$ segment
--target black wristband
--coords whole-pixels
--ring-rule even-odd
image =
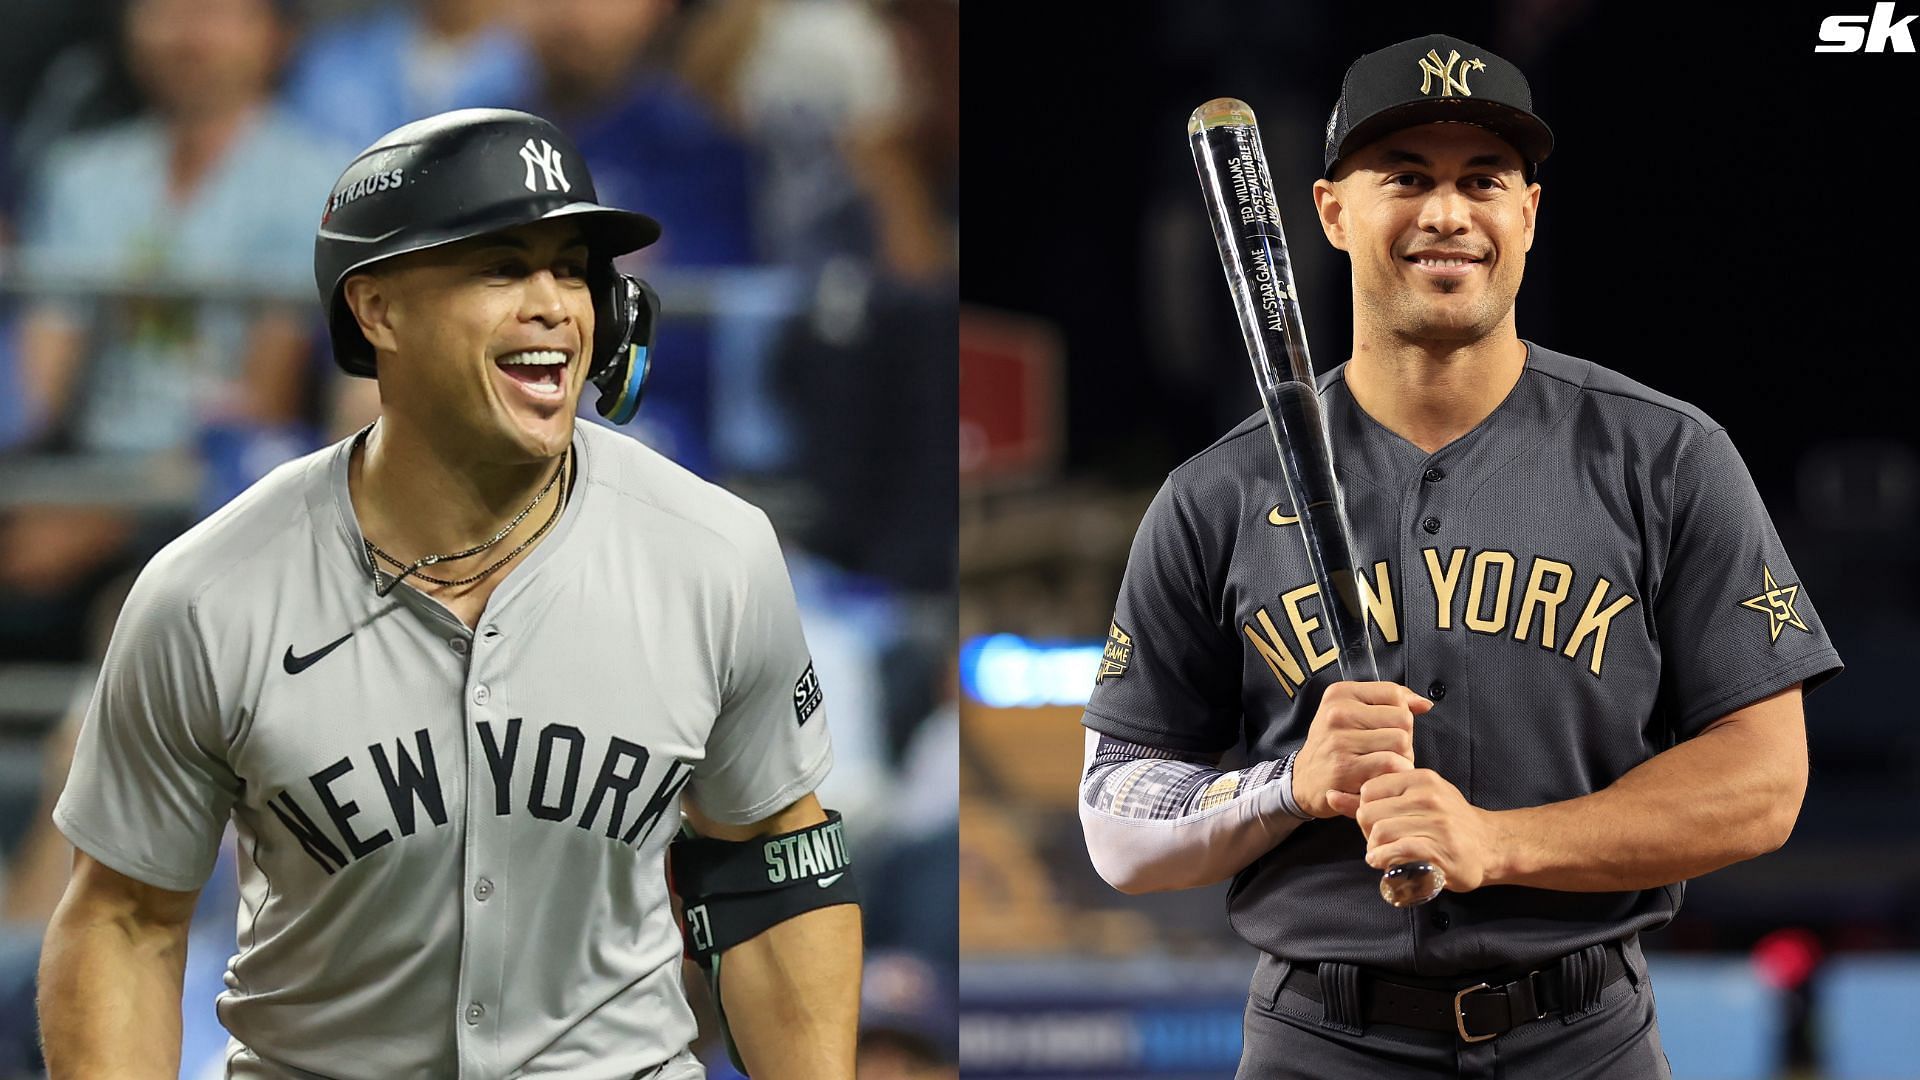
[[[688,953],[705,968],[719,954],[791,918],[817,908],[859,902],[843,837],[840,813],[828,809],[826,821],[787,833],[743,841],[727,841],[701,837],[679,837],[669,847],[672,880],[684,903],[684,935]]]

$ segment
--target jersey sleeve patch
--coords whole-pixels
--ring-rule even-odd
[[[1807,633],[1813,633],[1799,614],[1796,607],[1800,586],[1797,582],[1784,585],[1777,582],[1769,566],[1763,565],[1763,585],[1759,594],[1741,601],[1741,606],[1765,614],[1768,618],[1769,641],[1777,644],[1783,628],[1790,626]]]
[[[1096,685],[1124,676],[1133,650],[1133,639],[1115,620],[1111,622],[1109,635],[1103,653],[1100,668],[1096,678]]]
[[[810,662],[794,687],[793,697],[797,723],[803,727],[823,702],[823,692],[813,666]]]

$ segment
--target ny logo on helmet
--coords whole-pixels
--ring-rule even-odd
[[[535,172],[536,166],[543,172],[547,191],[561,190],[570,192],[571,186],[563,170],[562,155],[545,140],[540,140],[536,149],[535,139],[529,138],[518,154],[526,163],[525,185],[529,191],[537,191]]]

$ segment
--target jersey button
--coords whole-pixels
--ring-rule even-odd
[[[1447,687],[1445,683],[1441,681],[1436,681],[1431,683],[1427,691],[1426,696],[1430,699],[1437,702],[1445,697],[1447,691]]]
[[[482,877],[475,883],[474,894],[477,900],[484,902],[492,895],[495,886],[489,879]]]
[[[484,1006],[477,1002],[468,1004],[464,1014],[466,1022],[470,1025],[477,1025],[483,1017],[485,1012]]]
[[[490,701],[490,690],[486,685],[482,684],[475,687],[473,694],[473,699],[476,704],[485,705]]]
[[[468,647],[466,640],[464,638],[456,637],[448,640],[448,645],[456,654],[465,655]]]
[[[1427,533],[1432,534],[1437,533],[1441,527],[1441,521],[1435,517],[1427,517],[1421,522],[1421,526]]]
[[[1444,479],[1446,474],[1443,470],[1436,467],[1432,467],[1425,470],[1423,474],[1423,479],[1429,483],[1436,483]]]
[[[1436,909],[1430,912],[1430,923],[1436,930],[1445,931],[1450,925],[1450,917],[1447,911]]]

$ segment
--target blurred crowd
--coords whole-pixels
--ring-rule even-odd
[[[835,726],[837,768],[821,796],[844,811],[868,874],[870,1040],[863,1078],[952,1076],[957,716],[952,676],[955,479],[951,424],[958,222],[958,6],[943,0],[18,0],[0,42],[0,654],[0,845],[7,855],[0,965],[0,1075],[33,1075],[30,972],[40,930],[64,883],[69,850],[47,823],[97,658],[131,577],[159,547],[277,464],[346,435],[378,414],[376,384],[339,375],[329,356],[311,270],[313,235],[328,188],[359,149],[402,122],[451,108],[500,105],[538,112],[568,130],[592,171],[601,200],[659,218],[664,239],[620,264],[655,283],[665,304],[647,403],[629,433],[766,507],[781,532]],[[205,891],[209,946],[193,958],[209,1002],[196,1037],[218,1048],[210,1000],[231,943],[231,879]]]

